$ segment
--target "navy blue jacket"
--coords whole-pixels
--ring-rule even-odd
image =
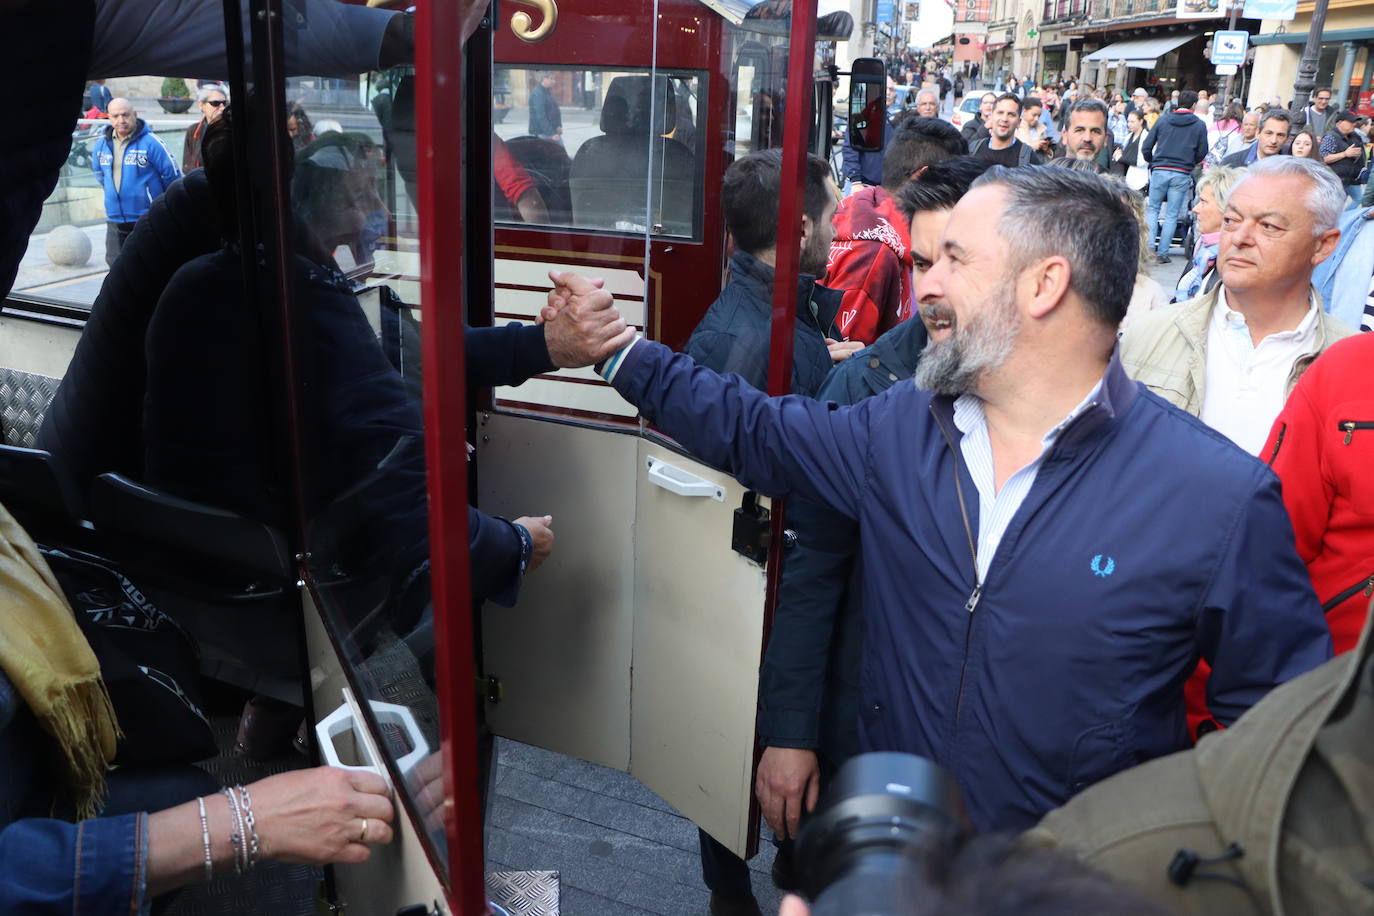
[[[1322,663],[1332,653],[1329,634],[1294,543],[1294,537],[1273,472],[1226,439],[1132,382],[1113,357],[1099,398],[1061,432],[999,546],[979,601],[974,603],[977,491],[960,455],[951,399],[931,396],[907,380],[850,408],[793,396],[773,399],[643,339],[604,364],[603,375],[655,425],[696,455],[770,497],[796,493],[826,502],[861,526],[866,639],[861,682],[860,746],[865,750],[900,750],[931,758],[954,773],[978,829],[1025,829],[1080,790],[1130,766],[1188,747],[1182,687],[1201,656],[1213,665],[1208,704],[1228,724],[1276,685]],[[973,533],[961,521],[960,489]]]
[[[857,752],[858,679],[863,641],[862,610],[862,570],[858,561],[860,533],[857,523],[821,502],[796,497],[787,504],[787,524],[797,535],[796,544],[785,557],[773,626],[760,675],[758,730],[762,746],[815,748],[830,770]],[[929,335],[919,317],[898,324],[867,348],[835,366],[816,398],[848,406],[885,390],[912,375]]]
[[[730,260],[731,279],[694,330],[684,350],[698,362],[722,373],[736,373],[757,390],[767,391],[774,269],[744,251],[736,251]],[[819,285],[814,277],[800,275],[798,282],[791,393],[812,397],[819,390],[833,364],[824,338],[834,335],[834,322],[843,294]]]
[[[1144,142],[1143,152],[1152,169],[1160,168],[1185,172],[1191,172],[1208,154],[1208,133],[1206,123],[1189,110],[1177,110],[1161,117]]]

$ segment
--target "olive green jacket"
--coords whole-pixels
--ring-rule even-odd
[[[1024,838],[1031,845],[1058,847],[1173,906],[1179,913],[1291,916],[1374,913],[1374,653],[1368,620],[1359,647],[1272,691],[1228,730],[1204,737],[1195,749],[1158,759],[1094,785],[1048,816]],[[1226,860],[1200,864],[1183,887],[1170,880],[1168,868],[1182,849],[1208,860],[1221,856],[1234,843],[1244,852]]]
[[[1199,416],[1203,407],[1207,352],[1208,322],[1223,287],[1219,283],[1211,291],[1167,309],[1149,312],[1132,321],[1123,333],[1120,344],[1121,361],[1130,377],[1145,384],[1149,390],[1194,416]],[[1286,383],[1285,398],[1291,393],[1301,375],[1323,350],[1338,340],[1358,332],[1319,310],[1314,351],[1297,359]],[[1314,288],[1311,294],[1320,306],[1320,296]]]

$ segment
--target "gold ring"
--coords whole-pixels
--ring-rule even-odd
[[[359,837],[358,842],[365,843],[366,841],[368,830],[368,818],[362,818],[362,829]]]

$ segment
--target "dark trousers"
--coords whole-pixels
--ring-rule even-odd
[[[700,857],[704,884],[714,893],[732,897],[747,897],[753,894],[748,864],[699,828]]]
[[[124,243],[133,230],[136,223],[129,223],[107,222],[106,251],[105,257],[107,266],[112,267],[121,250]]]

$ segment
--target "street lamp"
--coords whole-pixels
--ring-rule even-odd
[[[1306,108],[1312,91],[1316,85],[1316,75],[1318,67],[1322,35],[1327,14],[1328,0],[1316,0],[1307,37],[1294,86],[1293,110],[1294,114]]]

